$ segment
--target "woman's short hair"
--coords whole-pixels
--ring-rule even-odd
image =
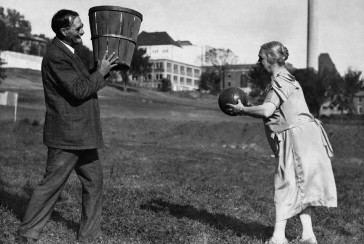
[[[285,61],[288,59],[289,53],[287,48],[281,43],[277,41],[274,41],[263,44],[261,47],[261,49],[267,56],[267,61],[271,64],[276,63],[280,66],[284,66],[285,65]]]
[[[76,12],[71,10],[61,9],[63,10],[60,10],[53,16],[51,25],[52,29],[55,33],[57,37],[62,37],[61,32],[61,28],[63,28],[70,27],[72,24],[75,18],[79,16],[80,15]]]

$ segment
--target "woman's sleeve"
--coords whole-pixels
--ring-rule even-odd
[[[281,104],[281,101],[279,97],[276,92],[272,89],[270,89],[267,93],[265,98],[264,103],[270,102],[274,104],[277,107],[275,108],[279,108]]]
[[[297,89],[299,89],[299,85],[295,82],[298,82],[294,80],[292,81],[288,81],[283,78],[280,77],[280,78],[273,80],[271,84],[272,86],[272,88],[281,100],[282,102],[286,101],[291,94]]]

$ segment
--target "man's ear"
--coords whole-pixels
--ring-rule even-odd
[[[61,31],[60,31],[63,37],[66,37],[67,35],[67,28],[61,28]]]

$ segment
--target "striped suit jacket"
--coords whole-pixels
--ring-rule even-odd
[[[43,135],[44,144],[50,147],[56,148],[78,150],[100,148],[104,146],[100,118],[100,113],[97,92],[105,86],[105,78],[97,71],[90,74],[80,59],[77,54],[73,54],[58,38],[54,38],[48,47],[43,59],[41,71],[45,97],[46,111]]]

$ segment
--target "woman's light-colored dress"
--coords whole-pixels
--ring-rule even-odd
[[[275,104],[277,108],[273,115],[269,118],[264,120],[267,138],[270,145],[276,157],[277,164],[274,183],[275,189],[274,200],[276,208],[276,221],[287,219],[298,214],[308,206],[314,206],[337,207],[337,200],[336,187],[330,157],[334,156],[331,146],[325,131],[322,126],[321,122],[313,117],[308,108],[300,85],[290,73],[280,73],[273,78],[267,88],[265,102],[271,102]]]

